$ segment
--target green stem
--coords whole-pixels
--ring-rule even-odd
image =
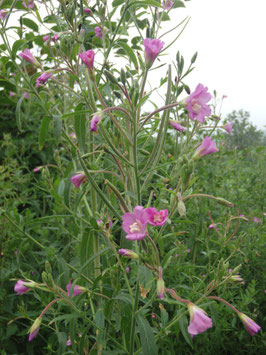
[[[130,343],[129,354],[132,355],[134,354],[135,333],[136,317],[136,315],[138,306],[139,288],[139,284],[137,281],[136,289],[134,305],[134,308],[132,314],[131,322],[130,337]]]

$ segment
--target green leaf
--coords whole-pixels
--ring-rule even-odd
[[[0,79],[0,87],[3,87],[8,90],[14,92],[16,92],[16,86],[12,83],[11,82],[6,80]]]
[[[39,149],[41,150],[43,147],[46,141],[47,136],[48,132],[49,125],[51,120],[51,118],[50,116],[46,116],[42,118],[41,126],[39,136]]]
[[[174,4],[172,8],[185,7],[185,4],[181,1],[177,1],[175,2],[174,3]]]
[[[143,354],[148,355],[154,355],[158,354],[158,350],[156,344],[154,334],[152,329],[149,323],[146,319],[146,318],[141,315],[137,315],[137,323],[140,333],[140,338],[143,351]]]
[[[12,52],[11,50],[12,55],[12,59],[15,59],[17,51],[20,49],[23,44],[25,44],[26,41],[24,39],[20,39],[20,40],[15,41],[12,47]]]
[[[22,21],[23,24],[27,27],[31,29],[36,32],[40,31],[39,30],[39,28],[37,24],[32,20],[27,18],[23,18]]]
[[[139,67],[138,69],[138,62],[134,52],[126,43],[121,41],[117,41],[116,44],[117,45],[118,45],[123,48],[123,49],[129,57],[133,63],[137,71],[138,71]]]
[[[19,130],[21,131],[21,105],[25,97],[23,94],[18,101],[17,103],[16,110],[15,115],[16,113],[16,122]]]
[[[133,2],[131,3],[135,6],[149,6],[162,7],[161,4],[153,0],[146,0],[144,1],[139,1]]]
[[[81,152],[84,152],[85,147],[86,133],[86,118],[84,114],[82,115],[75,115],[74,120],[74,127],[75,131],[78,141],[79,146],[81,150]],[[76,108],[75,111],[80,111],[80,110],[83,106],[83,104],[79,104]]]
[[[181,330],[183,337],[184,335],[185,341],[191,346],[189,347],[193,348],[192,340],[187,330],[188,325],[188,321],[186,316],[184,316],[179,320],[180,330]]]
[[[114,0],[112,3],[112,7],[116,7],[124,3],[124,0]]]

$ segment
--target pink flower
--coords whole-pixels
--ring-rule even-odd
[[[71,346],[72,345],[71,342],[70,337],[69,335],[66,343],[67,346]]]
[[[35,173],[41,170],[42,168],[42,166],[40,166],[33,169],[34,174]]]
[[[125,270],[127,274],[128,273],[130,272],[130,267],[128,265]]]
[[[72,297],[76,297],[74,296],[81,294],[86,291],[86,288],[83,287],[78,285],[74,285],[73,290],[73,291]],[[71,290],[72,284],[73,283],[69,282],[66,287],[68,296],[70,297]]]
[[[148,68],[150,68],[162,49],[165,43],[158,39],[153,39],[147,38],[144,40],[145,54],[146,64]]]
[[[97,132],[98,124],[101,119],[102,118],[98,115],[97,115],[93,116],[93,117],[90,123],[90,131],[95,132]]]
[[[30,97],[29,93],[26,91],[23,93],[23,96],[27,99],[31,98]]]
[[[146,209],[146,211],[148,218],[148,223],[154,226],[161,226],[166,222],[168,214],[168,210],[167,209],[158,211],[157,209],[153,207],[150,207]]]
[[[202,143],[196,151],[192,159],[194,160],[206,155],[217,152],[220,150],[216,147],[216,143],[210,139],[212,138],[207,136],[206,136],[203,141]]]
[[[22,4],[23,4],[24,7],[29,9],[33,9],[34,5],[34,0],[23,0]]]
[[[30,291],[31,288],[34,287],[35,283],[33,282],[27,282],[20,280],[19,279],[15,285],[14,290],[17,294],[17,295],[21,295],[29,291]],[[31,287],[26,287],[29,286]]]
[[[29,331],[29,342],[33,340],[36,336],[39,330],[40,324],[41,326],[42,318],[40,317],[38,317],[34,322]]]
[[[232,121],[231,121],[227,123],[223,128],[230,134],[231,134],[233,123]]]
[[[48,80],[52,75],[52,74],[48,72],[44,72],[42,75],[37,78],[36,83],[36,87],[40,87],[40,86],[48,81]]]
[[[60,36],[59,35],[59,34],[56,34],[52,36],[51,39],[53,42],[59,41],[58,40]]]
[[[196,335],[203,332],[212,327],[212,319],[207,316],[205,311],[192,303],[188,303],[188,308],[190,315],[190,323],[188,327],[188,332],[192,338]]]
[[[15,96],[15,93],[11,91],[9,93],[10,98],[11,97]]]
[[[246,221],[249,221],[249,219],[242,214],[240,214],[239,217],[240,217]]]
[[[20,56],[25,60],[30,63],[35,65],[39,65],[39,64],[36,59],[31,53],[29,49],[25,49],[23,53],[22,51],[19,55]]]
[[[100,38],[101,40],[103,38],[102,31],[102,29],[98,26],[94,28],[95,36]]]
[[[137,240],[142,240],[147,234],[147,228],[148,216],[145,210],[142,206],[136,206],[134,209],[134,213],[128,213],[130,212],[125,213],[122,217],[123,222],[122,225],[123,230],[127,233],[126,238],[127,239],[132,241]]]
[[[225,145],[225,142],[224,141],[220,144]]]
[[[134,252],[132,250],[126,249],[119,249],[119,254],[126,257],[133,259],[138,259],[138,255]]]
[[[179,131],[183,132],[185,128],[177,122],[175,121],[169,121],[169,124],[175,129]]]
[[[70,135],[72,138],[72,139],[76,139],[77,138],[75,132],[71,132]]]
[[[184,100],[186,108],[188,111],[191,119],[195,119],[199,121],[200,122],[204,122],[206,116],[208,116],[211,114],[211,110],[209,106],[205,104],[210,101],[212,97],[210,93],[207,92],[208,88],[203,86],[202,84],[198,84],[198,85],[193,93],[191,93],[189,97]]]
[[[48,41],[50,37],[49,35],[44,35],[46,36],[42,36],[44,37],[42,38],[44,42]]]
[[[2,10],[0,10],[0,18],[3,22],[4,21],[5,17],[7,13],[6,11]]]
[[[245,327],[251,335],[252,336],[256,333],[262,328],[257,324],[250,318],[244,314],[240,312],[239,311],[238,315]]]
[[[79,188],[82,183],[85,182],[86,178],[85,174],[84,173],[80,173],[80,174],[75,175],[71,177],[71,182],[76,186],[74,187]]]
[[[91,14],[91,9],[89,8],[84,8],[84,12],[89,15]]]
[[[232,273],[233,269],[232,271],[232,268],[229,268],[229,273]]]
[[[152,318],[157,319],[158,317],[153,311],[152,314]]]
[[[168,0],[164,0],[163,2],[162,0],[162,6],[164,9],[165,10],[170,10],[173,5],[173,1]]]
[[[259,223],[259,219],[256,217],[254,217],[253,220],[255,223]]]
[[[89,50],[78,54],[84,64],[88,67],[89,70],[93,71],[94,63],[94,58],[95,54],[93,50]]]
[[[188,249],[186,251],[187,253],[191,253],[189,252],[192,250]]]
[[[210,224],[209,227],[209,229],[213,229],[214,228],[214,224]]]

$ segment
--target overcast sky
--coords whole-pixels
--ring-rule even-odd
[[[199,82],[207,86],[212,92],[215,88],[220,96],[227,95],[223,103],[222,112],[224,116],[234,110],[243,109],[250,112],[252,123],[262,129],[266,124],[266,92],[265,88],[266,74],[266,0],[193,0],[185,3],[187,9],[178,9],[170,11],[171,26],[178,23],[186,15],[191,16],[191,20],[180,38],[172,48],[174,56],[178,48],[184,56],[188,63],[194,52],[198,50],[198,57],[196,63],[196,68],[188,77],[188,83],[193,89]]]

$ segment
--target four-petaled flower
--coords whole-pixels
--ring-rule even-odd
[[[49,40],[50,36],[48,35],[46,35],[42,37],[43,41],[45,42]]]
[[[89,50],[78,54],[84,64],[87,66],[90,71],[93,71],[94,65],[94,58],[95,54],[93,50]]]
[[[166,222],[168,214],[168,210],[167,209],[158,211],[157,209],[153,207],[150,207],[146,209],[146,212],[148,216],[148,223],[154,226],[162,226]]]
[[[73,294],[71,291],[72,284],[73,283],[69,282],[66,287],[68,296],[72,295],[72,297],[76,297],[74,296],[79,295],[85,292],[86,292],[86,288],[83,287],[78,285],[74,285],[73,290]]]
[[[34,287],[35,283],[33,282],[28,282],[20,280],[18,280],[15,285],[14,290],[17,294],[17,295],[21,295],[29,291],[30,291],[31,288]]]
[[[122,217],[123,222],[122,225],[123,230],[127,233],[126,238],[127,239],[132,241],[136,240],[140,240],[144,238],[147,234],[147,228],[148,216],[145,210],[142,206],[136,206],[134,209],[134,213],[128,213],[130,212],[125,213]]]
[[[164,45],[164,42],[159,39],[153,39],[147,38],[144,40],[145,54],[146,64],[148,68],[150,68],[162,49]]]
[[[188,308],[190,316],[190,323],[188,327],[188,332],[192,338],[196,335],[203,332],[212,327],[212,319],[207,316],[205,311],[192,303],[188,303]]]
[[[119,254],[126,257],[133,259],[137,259],[139,258],[137,254],[133,251],[128,249],[119,249]]]
[[[23,53],[22,51],[19,55],[20,56],[25,60],[30,63],[35,65],[39,66],[39,64],[35,57],[32,55],[29,49],[25,49]]]
[[[86,14],[90,15],[91,13],[91,9],[89,8],[84,8],[84,10],[83,10]]]
[[[103,38],[102,29],[98,26],[94,28],[95,36],[100,38],[101,40]]]
[[[190,94],[190,96],[184,100],[185,106],[189,113],[191,119],[195,119],[199,121],[200,122],[204,122],[206,116],[208,116],[211,114],[211,110],[207,103],[211,100],[212,96],[211,94],[207,92],[208,88],[203,86],[202,84],[198,84],[194,92]]]
[[[169,0],[163,0],[162,2],[162,6],[164,9],[165,10],[169,10],[171,9],[173,5],[173,1]]]
[[[231,134],[233,123],[232,121],[231,121],[227,123],[223,128],[230,134]]]
[[[6,11],[2,10],[0,10],[0,18],[3,22],[4,21],[5,17],[7,13]]]
[[[244,314],[240,312],[239,311],[238,315],[245,327],[251,335],[252,336],[256,333],[262,328],[257,324],[250,318]]]
[[[39,330],[40,324],[41,326],[42,318],[40,317],[38,317],[34,322],[30,329],[29,330],[29,342],[33,340],[36,336]]]
[[[86,176],[83,172],[81,173],[80,173],[71,177],[71,182],[76,186],[74,187],[79,188],[82,183],[85,182],[86,178]]]
[[[97,132],[98,124],[101,119],[100,115],[96,115],[91,119],[90,126],[90,131],[95,132]]]
[[[45,72],[39,76],[36,81],[36,87],[40,87],[40,86],[48,81],[48,79],[53,75],[51,74],[53,73]]]
[[[216,143],[210,139],[212,138],[207,136],[206,136],[201,144],[194,154],[192,158],[194,160],[198,159],[203,156],[213,153],[217,152],[220,150],[216,147]]]
[[[23,1],[22,3],[25,8],[32,9],[34,8],[34,0],[23,0]]]

